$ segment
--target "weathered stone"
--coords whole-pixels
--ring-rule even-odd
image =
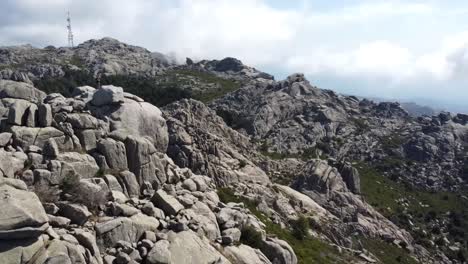
[[[37,105],[33,104],[31,104],[28,108],[25,114],[26,116],[26,120],[25,125],[29,127],[35,127],[36,125],[37,119],[38,109]]]
[[[64,202],[59,202],[61,203],[57,203],[57,204],[60,209],[58,213],[60,215],[70,219],[72,224],[82,225],[87,222],[89,218],[92,214],[89,211],[86,206],[83,205]]]
[[[38,109],[38,125],[42,127],[50,127],[52,124],[52,110],[50,105],[48,104],[39,104]]]
[[[133,172],[137,177],[138,182],[142,184],[145,180],[152,184],[156,183],[160,185],[166,181],[165,167],[162,163],[162,159],[158,155],[154,146],[150,141],[144,138],[139,138],[131,136],[128,136],[125,142],[125,146],[127,151],[127,158],[129,170]]]
[[[224,249],[223,254],[234,263],[239,264],[271,264],[270,260],[258,249],[254,249],[246,245],[242,245],[236,246],[229,246]]]
[[[165,214],[164,213],[161,209],[157,208],[150,202],[148,202],[141,208],[142,212],[146,214],[147,215],[152,216],[159,219],[163,219],[165,218]]]
[[[304,167],[302,171],[293,184],[293,188],[300,190],[303,188],[310,190],[315,190],[321,193],[329,194],[329,193],[337,191],[346,191],[347,187],[337,169],[333,167],[328,165],[326,161],[316,160],[312,160],[307,163]]]
[[[36,184],[48,184],[46,185],[53,184],[58,184],[50,178],[52,178],[51,176],[51,172],[47,170],[43,169],[35,169],[33,172],[35,185]]]
[[[56,216],[52,215],[47,215],[49,220],[50,225],[53,227],[64,228],[68,226],[70,224],[71,220],[65,217]]]
[[[110,138],[104,138],[97,141],[97,150],[105,156],[107,164],[111,169],[119,170],[123,170],[127,169],[127,157],[126,153],[125,144],[121,142],[116,141]]]
[[[4,147],[9,144],[10,144],[12,137],[12,133],[4,132],[5,133],[0,133],[0,147]]]
[[[101,250],[109,247],[113,247],[117,242],[121,240],[126,241],[133,243],[139,241],[145,231],[151,231],[153,232],[157,230],[159,223],[155,218],[151,217],[142,214],[138,214],[128,218],[124,217],[117,218],[106,222],[97,223],[96,229],[98,240],[98,244]]]
[[[35,145],[41,148],[43,148],[46,141],[51,138],[54,138],[57,142],[59,146],[60,150],[68,151],[76,149],[72,138],[67,137],[63,132],[53,127],[37,128],[22,127],[18,126],[13,126],[11,129],[15,143],[23,148],[30,145]]]
[[[21,264],[28,263],[35,255],[45,244],[45,234],[44,236],[24,239],[14,239],[0,240],[0,258],[2,263],[15,264]]]
[[[88,249],[93,256],[99,256],[100,258],[100,251],[97,245],[95,236],[92,233],[83,231],[82,230],[78,230],[75,234],[76,239],[78,240],[81,245]]]
[[[27,112],[28,108],[32,105],[30,102],[22,100],[17,100],[10,106],[8,114],[8,121],[10,124],[17,125],[24,125],[26,124],[27,116]]]
[[[231,263],[221,254],[213,247],[210,245],[209,241],[203,238],[198,237],[194,232],[190,231],[178,232],[180,233],[169,232],[168,239],[170,243],[169,250],[171,254],[171,263],[190,263],[194,264],[217,263]]]
[[[179,202],[176,198],[168,194],[163,190],[158,190],[154,195],[151,200],[155,206],[161,209],[165,212],[166,215],[175,215],[181,210],[185,207],[181,204]]]
[[[104,175],[104,180],[105,180],[108,187],[111,191],[116,191],[123,192],[123,190],[120,184],[115,176],[109,174],[105,174],[107,175]]]
[[[22,99],[36,103],[42,102],[42,100],[46,97],[45,93],[37,89],[31,85],[23,82],[17,82],[6,80],[0,80],[0,98],[9,98]]]
[[[174,262],[171,262],[171,252],[169,249],[170,244],[169,241],[165,240],[161,240],[157,242],[156,242],[154,246],[149,252],[146,260],[148,264],[169,264]]]
[[[45,143],[43,149],[43,155],[50,158],[56,158],[60,153],[59,148],[54,138],[49,138]]]
[[[162,113],[160,109],[148,103],[144,102],[139,103],[133,100],[125,99],[125,103],[121,105],[110,107],[104,107],[93,109],[92,110],[96,117],[109,117],[110,119],[115,121],[114,130],[126,131],[127,134],[137,137],[146,137],[151,141],[159,152],[166,153],[168,142],[168,135],[166,121],[163,117]]]
[[[67,114],[66,118],[66,122],[70,123],[72,126],[74,130],[96,129],[97,129],[99,125],[99,124],[98,120],[96,118],[89,114],[81,113],[74,113],[70,114]]]
[[[15,152],[8,152],[2,149],[0,149],[0,175],[4,177],[13,178],[14,178],[17,173],[21,171],[24,167],[25,162],[28,158],[28,156],[22,152],[19,151]]]
[[[124,95],[123,88],[114,86],[112,85],[105,85],[95,91],[93,97],[91,101],[92,104],[96,106],[100,106],[123,103],[124,99]]]
[[[68,166],[72,168],[74,172],[75,172],[83,178],[90,178],[94,177],[99,170],[99,168],[96,163],[93,157],[87,154],[82,154],[75,152],[66,152],[60,154],[57,158],[57,160],[61,161],[62,165],[62,171],[64,171],[63,167],[64,168]]]
[[[282,240],[277,239],[273,238],[267,238],[263,243],[261,250],[268,258],[272,263],[276,263],[295,264],[297,263],[297,258],[293,250],[288,243]]]
[[[53,203],[43,203],[43,206],[47,214],[52,215],[53,215],[57,214],[59,210],[58,206],[57,206]]]
[[[241,230],[237,228],[232,228],[224,230],[223,230],[221,234],[226,237],[231,237],[232,241],[231,243],[239,242],[240,240],[241,234]]]
[[[129,171],[122,171],[117,175],[117,179],[122,187],[123,187],[125,193],[130,197],[138,197],[139,195],[139,189],[140,189],[135,175]]]
[[[37,237],[43,233],[48,228],[48,218],[36,194],[20,189],[18,189],[13,186],[7,181],[0,181],[0,192],[3,198],[0,201],[0,208],[2,208],[2,212],[0,215],[0,240],[5,239],[15,239]]]
[[[88,129],[84,130],[80,130],[76,132],[77,136],[78,137],[83,148],[87,151],[91,151],[95,149],[96,149],[97,136],[96,135],[98,132],[99,131]]]

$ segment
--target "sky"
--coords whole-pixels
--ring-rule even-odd
[[[468,112],[468,22],[468,2],[460,0],[340,0],[182,0],[3,0],[0,12],[0,45],[14,45],[28,43],[38,47],[50,45],[67,46],[66,13],[70,9],[76,43],[109,36],[130,44],[142,46],[152,51],[176,54],[179,58],[208,59],[221,59],[228,56],[238,58],[246,64],[275,75],[279,80],[294,72],[304,72],[313,85],[347,94],[412,101],[454,111]]]

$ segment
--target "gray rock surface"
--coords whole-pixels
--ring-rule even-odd
[[[37,238],[44,232],[48,226],[48,219],[44,209],[41,204],[37,196],[32,192],[28,192],[25,187],[19,189],[14,185],[6,181],[0,181],[0,192],[3,196],[0,200],[0,206],[2,209],[2,214],[0,214],[0,240],[5,240],[31,238]]]
[[[10,98],[21,99],[36,103],[42,102],[46,95],[45,93],[37,89],[31,85],[23,82],[17,82],[6,80],[0,80],[0,98]]]
[[[186,231],[178,233],[169,232],[168,239],[170,243],[169,250],[171,254],[171,263],[191,263],[195,264],[214,263],[232,263],[227,259],[213,247],[211,246],[207,240],[199,237],[194,232],[190,231]]]
[[[175,215],[181,210],[185,207],[181,204],[179,202],[176,198],[168,194],[163,190],[158,190],[154,195],[152,198],[152,201],[155,206],[163,210],[166,215]]]
[[[104,139],[100,139],[97,143],[97,150],[105,156],[107,164],[110,169],[119,170],[117,171],[128,169],[126,151],[124,143],[116,141],[110,138],[106,138]]]
[[[102,106],[107,105],[118,104],[123,103],[124,96],[123,92],[123,88],[110,85],[105,85],[107,86],[103,86],[95,91],[92,98],[91,103],[96,106]]]

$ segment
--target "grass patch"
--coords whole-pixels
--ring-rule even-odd
[[[400,147],[404,144],[404,139],[396,133],[385,137],[381,137],[380,141],[384,150],[387,150],[396,149]]]
[[[362,244],[368,251],[372,253],[377,257],[378,257],[381,263],[388,264],[418,264],[419,262],[412,258],[406,250],[380,240],[374,239],[361,238],[360,240]]]
[[[357,129],[356,133],[364,133],[369,131],[370,130],[370,126],[369,125],[365,120],[358,118],[352,118],[351,120],[355,125]]]
[[[184,98],[193,98],[206,103],[211,101],[240,88],[240,83],[218,77],[213,74],[194,71],[180,70],[167,72],[161,76],[151,77],[146,77],[134,75],[123,75],[101,76],[101,85],[111,84],[117,86],[123,87],[125,91],[141,97],[146,101],[160,107]],[[92,74],[85,70],[66,70],[63,77],[46,78],[35,81],[34,85],[39,89],[47,93],[60,93],[66,97],[70,97],[74,88],[86,85],[97,87],[97,83],[95,78]],[[85,63],[79,58],[75,56],[71,58],[70,63],[83,68]],[[198,85],[195,90],[192,83],[193,77],[197,80]]]
[[[232,92],[240,88],[240,83],[233,80],[225,79],[219,77],[213,74],[204,72],[189,70],[178,70],[170,72],[178,75],[195,77],[199,81],[203,83],[210,84],[214,85],[215,87],[204,90],[200,92],[194,92],[192,95],[194,99],[207,103],[212,101],[223,96],[228,93]]]
[[[86,64],[84,60],[78,56],[77,55],[73,55],[69,61],[69,63],[76,66],[80,68],[82,68],[86,67]]]

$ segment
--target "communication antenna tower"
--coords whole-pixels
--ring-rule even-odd
[[[68,37],[68,43],[69,47],[73,48],[74,46],[73,38],[73,34],[71,24],[70,12],[68,12],[67,17],[67,21]]]

